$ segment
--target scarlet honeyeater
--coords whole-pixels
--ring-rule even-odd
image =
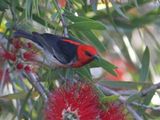
[[[97,53],[96,48],[90,45],[82,44],[81,42],[65,37],[55,35],[47,33],[42,33],[42,34],[35,32],[29,33],[25,31],[21,30],[16,30],[13,37],[22,37],[30,40],[37,45],[38,45],[43,52],[46,57],[47,61],[43,60],[43,62],[51,66],[55,66],[72,67],[80,67],[86,64],[87,64],[96,58],[97,58]]]

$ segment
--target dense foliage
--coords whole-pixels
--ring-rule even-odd
[[[52,114],[60,118],[65,112],[68,116],[63,120],[68,120],[70,116],[70,112],[78,116],[77,109],[80,109],[82,119],[90,120],[92,118],[108,120],[118,120],[117,117],[130,120],[134,119],[139,120],[160,120],[160,93],[158,90],[160,87],[160,42],[159,38],[160,30],[160,0],[0,0],[0,119],[4,120],[23,119],[40,120],[48,117],[48,120],[54,120]],[[100,58],[80,68],[67,68],[59,67],[55,68],[41,64],[36,63],[37,58],[43,57],[41,52],[30,40],[22,38],[13,38],[14,29],[21,29],[31,33],[34,31],[41,33],[45,32],[67,37],[81,42],[85,44],[93,45],[97,50]],[[71,119],[77,120],[81,119],[71,115]],[[54,107],[54,109],[46,111],[47,107]],[[54,114],[58,105],[61,108]],[[87,113],[82,112],[85,106]],[[48,101],[48,96],[52,96]],[[70,88],[72,85],[77,87]],[[75,107],[72,111],[71,106]],[[80,102],[84,102],[83,106]],[[91,104],[86,101],[91,101]]]

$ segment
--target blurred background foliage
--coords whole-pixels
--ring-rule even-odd
[[[139,96],[138,92],[156,83],[160,82],[160,41],[159,37],[160,31],[160,0],[56,0],[0,0],[0,33],[1,41],[4,34],[7,39],[11,37],[14,27],[20,28],[30,32],[35,31],[42,33],[47,32],[59,35],[64,35],[64,29],[66,29],[70,38],[76,39],[86,43],[94,45],[103,59],[99,62],[95,61],[84,67],[76,69],[57,69],[41,66],[36,71],[42,83],[48,91],[53,89],[59,85],[58,81],[63,81],[63,79],[78,80],[88,81],[93,84],[98,82],[108,87],[123,93],[127,90],[126,94],[122,94],[131,102],[135,101],[144,106],[134,106],[134,108],[144,119],[149,120],[153,119],[158,120],[160,119],[160,93],[158,90],[151,91],[145,96]],[[8,73],[9,75],[10,83],[3,84],[0,89],[0,119],[4,120],[20,119],[26,119],[39,120],[43,119],[43,100],[33,88],[26,78],[20,72],[16,72],[10,63],[12,70]],[[0,65],[0,80],[2,79],[4,68],[4,64]],[[113,68],[116,68],[107,62],[108,61],[118,67],[115,72],[118,76],[114,76]],[[107,97],[107,99],[116,99]],[[64,23],[61,22],[63,17]],[[133,119],[131,115],[129,119]]]

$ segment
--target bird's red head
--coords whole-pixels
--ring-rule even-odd
[[[90,45],[79,45],[77,49],[77,62],[76,62],[71,66],[76,67],[80,67],[92,61],[93,59],[94,61],[94,57],[95,59],[97,55],[97,51],[96,48]]]

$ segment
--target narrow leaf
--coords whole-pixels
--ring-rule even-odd
[[[100,81],[100,83],[108,87],[115,88],[119,88],[124,89],[122,88],[127,89],[137,89],[137,87],[148,86],[153,84],[151,83],[137,82],[130,82],[124,81],[126,82],[122,81],[113,81],[104,80]]]
[[[32,14],[33,19],[32,17],[32,19],[38,23],[44,26],[47,26],[52,29],[55,29],[55,27],[49,22],[44,19],[45,18],[40,17],[36,14]],[[17,6],[16,9],[21,12],[22,12],[26,11],[21,7]]]
[[[109,62],[102,58],[99,58],[96,62],[96,64],[104,69],[108,72],[115,76],[116,76],[116,72],[114,71],[117,67]]]
[[[154,91],[150,91],[144,99],[143,102],[143,104],[148,105],[149,105],[152,99],[155,94],[156,90],[152,90]]]
[[[112,4],[114,8],[117,12],[119,14],[124,17],[124,18],[129,19],[123,12],[120,7],[122,7],[114,2],[112,2]]]
[[[32,18],[32,11],[33,1],[31,0],[27,0],[25,4],[25,12],[26,18]]]
[[[2,12],[0,15],[0,28],[1,26],[1,25],[4,15],[5,12]]]
[[[141,81],[145,81],[148,75],[149,69],[150,55],[148,47],[146,47],[146,48],[143,55],[142,60],[141,64],[142,62],[142,66],[140,72],[140,79]]]
[[[55,28],[52,24],[48,22],[44,19],[35,14],[33,14],[33,20],[34,20],[40,24],[44,26],[48,26],[50,28],[55,29]]]
[[[8,5],[4,0],[0,0],[0,11],[5,11],[5,9],[8,9]]]
[[[130,103],[136,100],[140,100],[141,98],[140,94],[135,94],[131,96],[127,99],[127,103]]]
[[[114,102],[118,100],[119,96],[113,95],[109,96],[105,96],[101,98],[100,99],[101,102],[105,104],[105,103],[109,103]]]
[[[100,23],[102,22],[94,21],[86,21],[82,22],[76,22],[72,24],[71,24],[67,27],[73,28],[80,29],[78,30],[83,30],[87,31],[88,29],[97,30],[105,30],[106,29],[104,24]]]
[[[89,80],[93,79],[92,78],[91,74],[88,68],[86,67],[81,68],[77,69],[77,73],[78,73],[83,77],[87,78]]]
[[[105,50],[105,47],[104,46],[98,39],[94,33],[90,30],[86,31],[83,32],[82,30],[83,34],[85,34],[86,37],[89,38],[89,39],[96,47],[97,48],[102,52],[106,51]]]
[[[0,99],[12,100],[15,99],[24,99],[28,93],[24,92],[26,91],[21,91],[21,92],[10,94],[2,96],[0,96]],[[38,93],[36,92],[32,92],[32,96],[33,98],[38,96]]]
[[[67,11],[65,16],[70,20],[73,22],[78,22],[91,21],[95,21],[93,20],[85,17],[79,16],[75,16],[72,14],[68,12]]]

